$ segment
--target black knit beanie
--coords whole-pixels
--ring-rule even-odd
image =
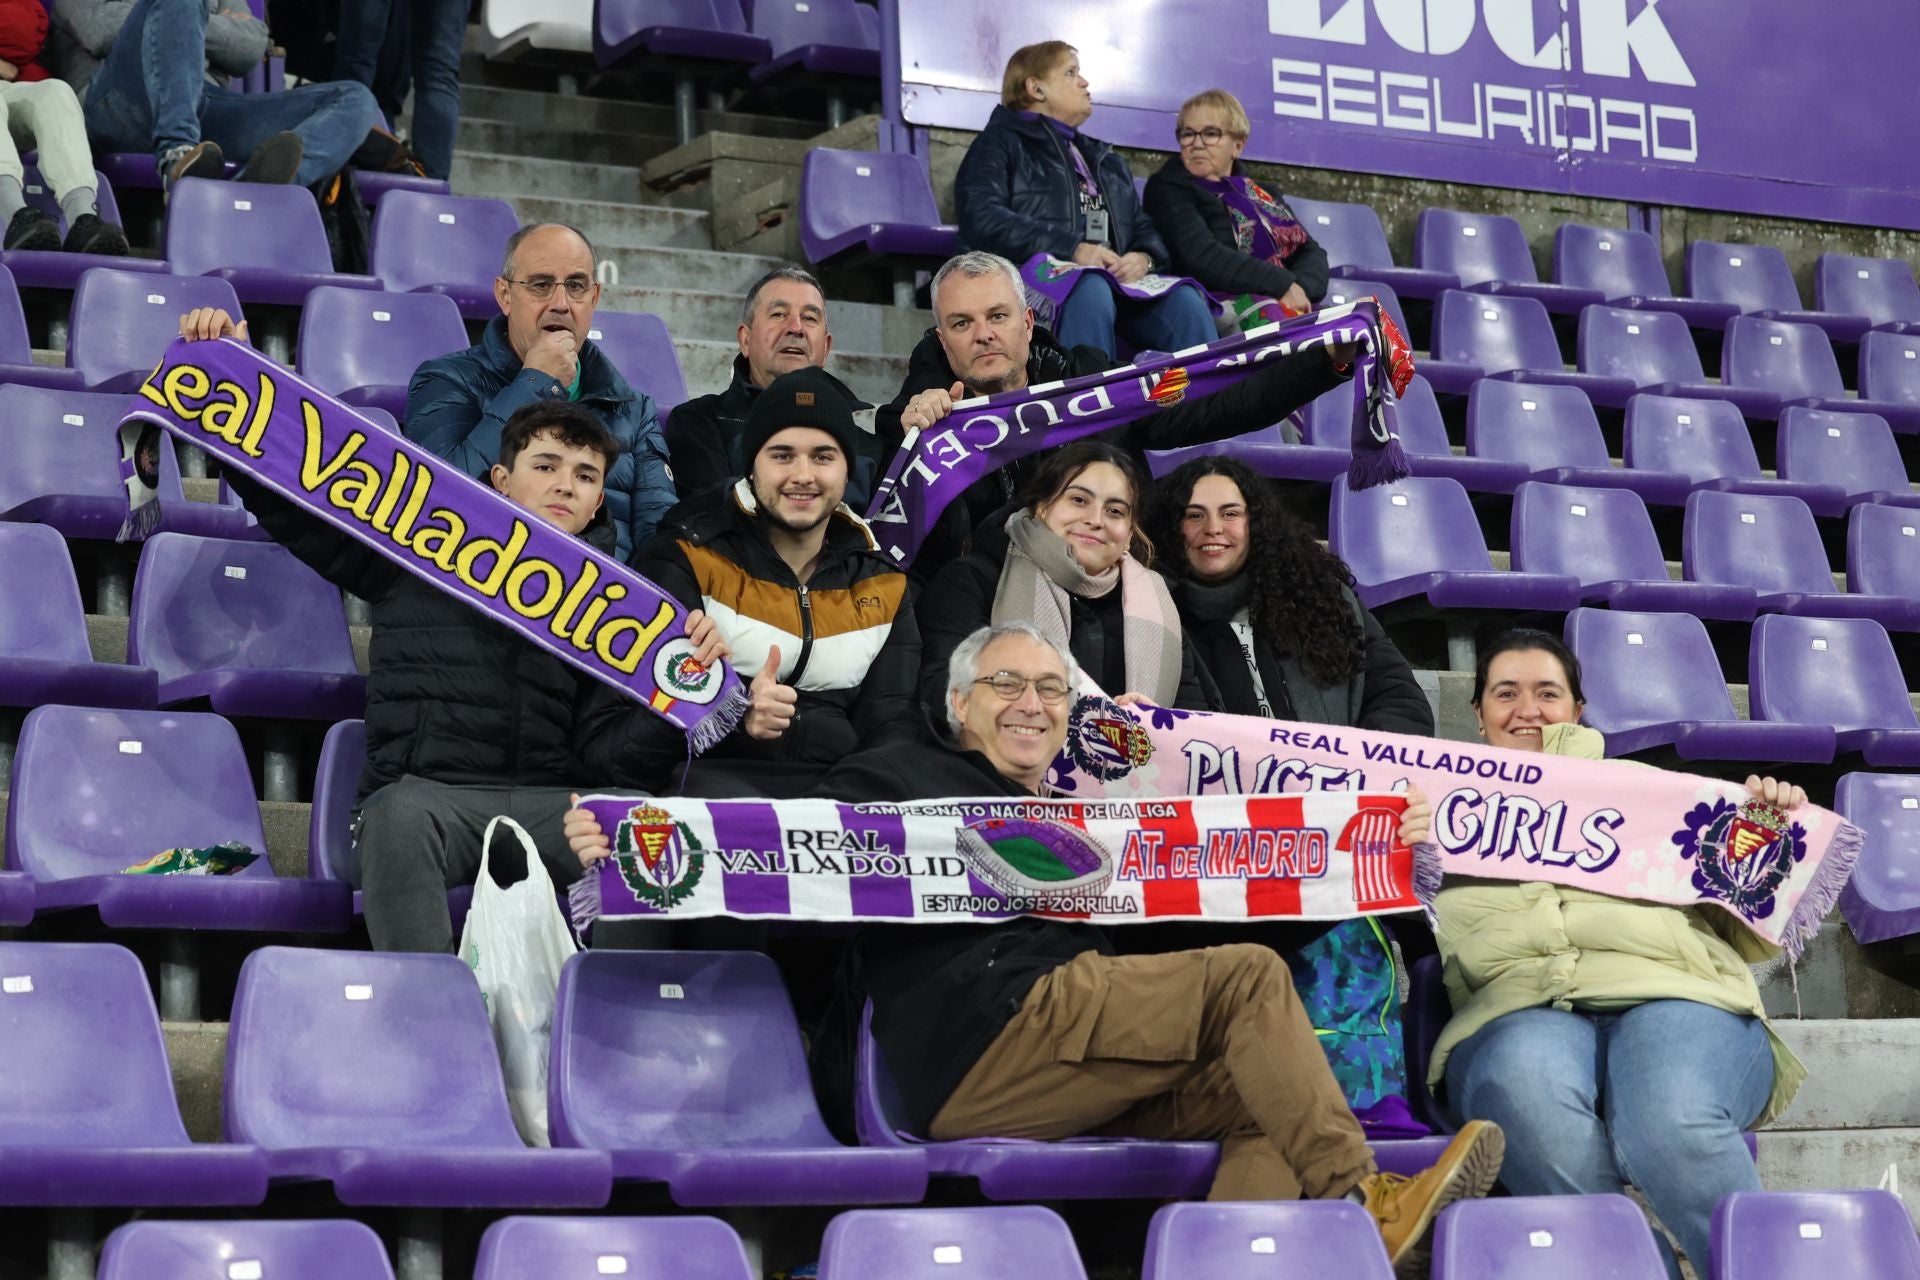
[[[755,458],[771,437],[790,427],[816,428],[833,436],[850,462],[855,455],[859,429],[853,421],[853,406],[839,384],[820,369],[810,366],[781,375],[759,393],[748,413],[740,442],[740,459],[750,476]]]

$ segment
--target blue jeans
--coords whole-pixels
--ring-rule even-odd
[[[1761,1021],[1681,999],[1642,1003],[1618,1015],[1592,1015],[1537,1007],[1501,1016],[1456,1047],[1446,1066],[1447,1097],[1459,1117],[1495,1120],[1505,1131],[1508,1147],[1500,1180],[1516,1195],[1619,1193],[1629,1183],[1639,1189],[1703,1276],[1709,1264],[1711,1214],[1718,1200],[1732,1191],[1762,1189],[1742,1133],[1763,1111],[1772,1090],[1774,1064],[1768,1035]],[[1671,1280],[1680,1279],[1678,1264],[1664,1238],[1658,1243]]]
[[[1088,273],[1082,275],[1059,309],[1054,328],[1056,337],[1063,346],[1092,346],[1118,357],[1116,333],[1136,350],[1176,351],[1215,340],[1220,336],[1209,304],[1195,288],[1181,286],[1154,300],[1142,300],[1118,295],[1104,276]]]
[[[353,80],[374,89],[380,89],[383,46],[403,38],[408,47],[414,102],[411,129],[411,147],[430,177],[444,179],[449,176],[460,113],[459,60],[469,6],[466,0],[346,0],[342,8],[334,73],[337,80]],[[395,112],[401,92],[389,106]]]
[[[90,136],[97,150],[163,153],[205,139],[217,143],[230,158],[242,159],[271,135],[290,130],[302,139],[304,153],[295,181],[307,186],[342,169],[376,124],[379,113],[369,90],[354,82],[311,85],[270,94],[237,94],[205,81],[205,4],[200,0],[138,0],[126,18],[105,60],[87,87],[83,108]]]

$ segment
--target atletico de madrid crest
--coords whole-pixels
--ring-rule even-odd
[[[1083,697],[1077,699],[1071,713],[1066,746],[1070,757],[1079,768],[1103,781],[1112,781],[1123,777],[1150,759],[1153,752],[1152,743],[1146,732],[1117,704],[1105,698]]]
[[[613,844],[614,858],[624,881],[638,900],[664,911],[689,898],[703,877],[704,851],[687,824],[658,808],[644,804],[633,807],[617,826]]]
[[[1749,920],[1767,919],[1773,912],[1775,894],[1806,850],[1804,830],[1777,807],[1751,799],[1737,806],[1724,800],[1698,805],[1686,815],[1687,829],[1674,834],[1682,856],[1694,860],[1693,886],[1700,892],[1724,902]]]

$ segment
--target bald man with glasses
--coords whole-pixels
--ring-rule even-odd
[[[606,503],[622,561],[650,536],[677,499],[665,440],[651,397],[631,387],[606,355],[588,338],[599,296],[593,247],[579,231],[560,223],[523,226],[508,241],[493,292],[502,314],[492,319],[476,345],[423,363],[410,383],[403,430],[409,438],[482,479],[498,459],[502,427],[518,408],[544,400],[572,400],[591,410],[622,445],[622,453],[606,480]]]

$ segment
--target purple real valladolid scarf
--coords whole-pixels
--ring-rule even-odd
[[[1357,489],[1395,480],[1409,473],[1395,424],[1396,402],[1386,371],[1386,347],[1377,304],[1370,297],[1258,328],[1206,345],[1081,377],[958,402],[949,417],[927,430],[910,433],[876,490],[866,517],[881,548],[899,565],[909,565],[941,512],[977,480],[1025,456],[1125,424],[1230,386],[1259,371],[1263,363],[1318,346],[1359,343],[1354,369],[1352,451],[1347,483]]]
[[[124,443],[154,423],[253,478],[313,516],[584,673],[618,688],[686,731],[696,754],[721,740],[745,713],[746,690],[723,664],[697,664],[678,602],[612,558],[527,512],[448,462],[383,428],[238,341],[174,342],[136,397],[120,429]],[[134,525],[152,493],[132,485]]]

